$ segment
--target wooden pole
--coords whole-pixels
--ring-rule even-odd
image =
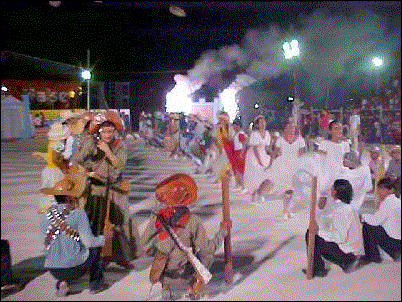
[[[381,159],[376,166],[375,176],[374,193],[374,208],[376,211],[379,207],[380,200],[379,200],[377,192],[378,190],[377,182],[378,184],[379,180],[383,178],[385,174],[385,154],[384,145],[382,145],[381,148],[381,156],[380,154]]]
[[[224,257],[225,261],[224,265],[225,275],[225,279],[226,283],[231,284],[233,283],[233,265],[231,245],[231,227],[229,227],[227,236],[224,237]],[[226,225],[231,226],[230,221],[229,198],[229,176],[227,172],[222,176],[222,211],[223,221]]]
[[[308,280],[313,279],[314,259],[315,238],[316,232],[316,228],[314,227],[316,223],[315,216],[316,205],[317,199],[317,178],[315,175],[312,179],[311,192],[310,210],[309,223],[309,231],[307,251],[307,273],[306,275]]]

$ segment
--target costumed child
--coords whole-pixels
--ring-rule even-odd
[[[48,138],[47,152],[45,153],[36,151],[32,153],[32,156],[45,160],[46,164],[45,168],[41,171],[41,188],[46,188],[53,187],[55,183],[62,179],[68,168],[67,161],[64,160],[62,153],[65,147],[65,141],[70,134],[69,127],[58,122],[54,122],[51,126],[47,134]],[[38,205],[37,212],[40,214],[46,212],[49,206],[56,203],[55,197],[42,195]]]
[[[105,237],[110,238],[111,233],[105,233],[104,235],[94,236],[91,230],[86,212],[78,207],[78,200],[85,190],[87,186],[87,177],[73,169],[61,180],[56,182],[54,186],[47,188],[42,188],[40,192],[56,197],[57,204],[50,206],[48,210],[42,214],[40,221],[40,231],[44,238],[44,244],[46,249],[44,266],[57,281],[56,286],[56,296],[65,296],[69,293],[71,283],[79,278],[88,272],[90,276],[89,281],[90,292],[94,294],[106,288],[104,281],[102,264],[100,258],[99,247],[103,246],[105,242]]]
[[[156,186],[155,195],[156,199],[165,206],[152,215],[141,237],[141,243],[144,252],[155,257],[150,272],[150,280],[152,285],[158,282],[162,283],[162,299],[174,299],[181,295],[187,290],[191,298],[198,298],[202,293],[202,289],[205,285],[186,255],[173,240],[164,225],[169,227],[178,237],[184,246],[192,249],[192,252],[206,268],[211,267],[214,259],[214,254],[221,244],[224,238],[228,233],[228,226],[222,222],[218,231],[213,238],[209,239],[206,231],[200,219],[189,211],[188,206],[194,203],[197,198],[197,186],[194,180],[186,174],[178,173],[165,179]]]

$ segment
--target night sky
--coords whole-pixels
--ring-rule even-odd
[[[365,57],[372,54],[376,49],[387,54],[390,62],[383,74],[384,79],[400,71],[400,1],[300,2],[228,2],[224,1],[176,2],[83,1],[79,3],[62,1],[59,7],[51,7],[48,1],[32,3],[28,1],[1,1],[1,16],[2,50],[79,66],[86,66],[87,49],[90,49],[90,63],[94,69],[93,80],[126,79],[134,76],[164,74],[171,78],[178,73],[185,74],[191,70],[195,73],[199,71],[200,58],[208,51],[216,52],[223,47],[237,45],[242,49],[247,49],[249,62],[258,59],[265,71],[257,70],[254,63],[236,68],[257,78],[260,86],[266,86],[271,90],[282,85],[289,86],[289,68],[276,67],[277,59],[270,54],[271,41],[278,31],[281,35],[296,33],[317,44],[306,46],[299,76],[310,82],[305,84],[305,98],[321,98],[322,91],[318,91],[325,81],[331,81],[331,88],[337,98],[350,97],[350,87],[360,86],[368,91],[372,88],[365,80],[368,76],[361,71]],[[328,52],[333,48],[339,47],[339,41],[333,40],[334,45],[323,46],[321,54],[319,44],[325,44],[335,30],[326,24],[333,26],[343,20],[347,23],[353,14],[357,13],[368,8],[370,15],[352,22],[362,22],[361,29],[350,26],[341,32],[346,40],[352,35],[363,35],[345,42],[343,47],[351,52],[332,57]],[[178,17],[169,12],[169,5],[178,5],[187,12],[187,17]],[[350,79],[351,83],[334,91],[335,87]],[[205,83],[216,81],[216,75],[209,75]],[[317,10],[323,10],[325,14],[311,17]],[[234,73],[235,69],[223,70],[227,74]],[[362,47],[366,53],[356,54]],[[338,64],[337,68],[325,65]],[[375,39],[375,32],[382,35]],[[322,36],[314,41],[314,35]],[[276,25],[279,29],[269,30]],[[368,36],[372,40],[365,42]],[[362,75],[356,75],[357,69]]]

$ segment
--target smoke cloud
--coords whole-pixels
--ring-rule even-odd
[[[380,13],[363,9],[349,10],[345,12],[330,12],[320,8],[308,15],[299,14],[292,30],[282,28],[277,25],[273,25],[268,28],[250,29],[243,38],[242,42],[238,45],[223,46],[216,50],[206,50],[196,62],[193,68],[186,73],[187,80],[195,90],[204,85],[209,85],[216,88],[217,92],[221,92],[233,82],[238,74],[245,74],[259,82],[265,82],[285,75],[289,78],[290,71],[295,68],[290,61],[285,60],[282,47],[284,42],[294,38],[298,39],[301,53],[297,63],[297,72],[302,101],[308,106],[318,106],[328,97],[333,105],[349,96],[367,93],[375,87],[375,71],[370,59],[377,55],[381,55],[385,61],[381,71],[381,76],[384,81],[388,81],[389,77],[397,75],[400,69],[400,11],[392,18]],[[262,96],[261,100],[252,100],[262,104],[267,93],[253,93],[254,97]],[[255,89],[266,89],[267,85],[257,85],[252,81],[248,84]],[[271,85],[270,89],[274,91],[277,87]]]

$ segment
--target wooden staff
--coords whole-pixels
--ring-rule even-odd
[[[108,177],[106,184],[106,200],[107,202],[105,220],[104,225],[103,234],[107,234],[112,232],[113,230],[113,225],[110,221],[110,202],[109,193],[110,181]],[[111,258],[113,250],[112,249],[112,238],[113,236],[106,238],[105,236],[105,243],[101,250],[101,258]]]
[[[379,180],[383,178],[385,174],[385,162],[384,164],[385,158],[385,154],[384,147],[382,144],[381,149],[381,159],[377,165],[376,166],[375,176],[374,193],[374,208],[376,211],[379,207],[380,200],[379,200],[377,192],[378,188],[377,184],[379,181]]]
[[[316,226],[315,228],[316,223],[315,214],[317,198],[317,177],[313,175],[312,179],[311,196],[310,206],[309,227],[309,231],[307,251],[307,273],[306,275],[308,280],[313,279],[314,259],[315,238],[316,232]]]
[[[231,227],[230,220],[229,201],[229,176],[227,171],[222,178],[222,210],[223,222],[228,226],[230,226],[228,229],[228,234],[224,238],[224,253],[225,263],[224,267],[225,273],[225,279],[226,283],[231,284],[233,283],[233,265],[231,245],[231,231],[230,233]]]

